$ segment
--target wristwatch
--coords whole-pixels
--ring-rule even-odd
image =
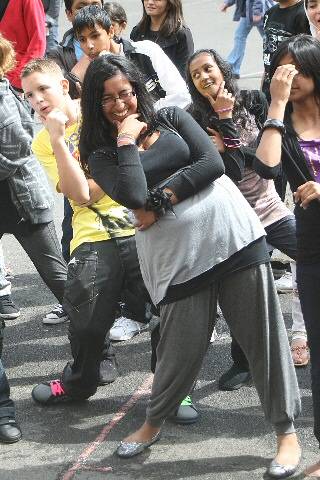
[[[284,134],[286,130],[285,126],[283,122],[283,121],[276,119],[267,119],[264,123],[261,130],[263,131],[268,128],[272,128],[276,129],[282,134]]]

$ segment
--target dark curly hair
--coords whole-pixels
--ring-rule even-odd
[[[233,110],[233,119],[241,128],[246,128],[248,120],[247,110],[250,110],[251,106],[250,104],[251,100],[249,95],[244,99],[232,75],[232,71],[229,63],[222,58],[214,49],[200,49],[190,56],[187,63],[186,81],[192,98],[192,104],[189,109],[189,111],[199,124],[205,129],[208,127],[212,127],[218,130],[218,115],[213,111],[212,107],[207,99],[199,93],[195,86],[190,73],[190,63],[201,54],[206,54],[210,55],[220,70],[225,82],[225,87],[235,98],[235,102]]]
[[[81,103],[82,111],[82,124],[79,145],[81,164],[83,169],[88,173],[88,158],[93,151],[99,148],[116,145],[115,140],[116,135],[115,126],[106,119],[103,113],[103,108],[101,104],[104,91],[104,82],[113,77],[120,74],[124,75],[128,80],[132,86],[137,98],[137,110],[140,114],[139,120],[145,122],[154,128],[155,123],[155,113],[152,98],[146,89],[145,84],[140,72],[134,64],[123,56],[117,55],[102,55],[94,60],[87,69],[82,87]]]

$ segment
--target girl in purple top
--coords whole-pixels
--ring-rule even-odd
[[[271,102],[263,132],[256,154],[255,166],[264,178],[274,177],[278,174],[281,162],[286,174],[296,202],[295,211],[297,230],[297,280],[301,303],[307,331],[311,362],[312,393],[314,408],[314,431],[316,438],[320,443],[320,324],[319,320],[320,302],[320,199],[319,167],[320,111],[320,42],[311,36],[301,35],[282,42],[274,57],[271,67],[272,80],[270,86]],[[306,476],[320,478],[320,461],[306,470]]]

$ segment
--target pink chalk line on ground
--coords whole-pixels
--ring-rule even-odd
[[[60,476],[60,480],[70,480],[75,476],[78,471],[89,470],[107,473],[112,471],[112,467],[102,467],[85,465],[89,458],[100,445],[104,442],[111,431],[120,422],[142,397],[149,395],[153,379],[153,375],[149,375],[133,394],[129,400],[124,404],[121,407],[117,413],[113,417],[103,428],[95,440],[88,445],[79,456],[75,463],[64,473]]]

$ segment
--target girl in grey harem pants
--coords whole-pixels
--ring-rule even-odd
[[[157,348],[157,366],[154,378],[150,402],[147,412],[147,422],[155,427],[160,426],[166,418],[175,410],[190,391],[198,375],[213,330],[218,298],[223,313],[232,333],[240,345],[248,359],[254,382],[257,389],[265,416],[274,426],[277,435],[294,432],[293,420],[300,414],[300,398],[297,381],[279,302],[274,285],[270,264],[262,264],[231,274],[189,297],[160,307],[160,341]]]

